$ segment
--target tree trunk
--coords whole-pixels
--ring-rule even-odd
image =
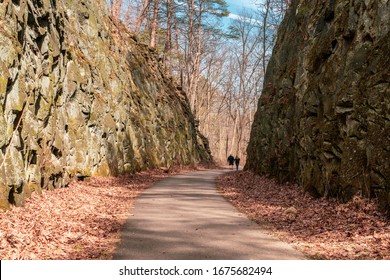
[[[153,15],[153,20],[151,26],[150,44],[148,45],[152,48],[155,48],[156,46],[157,37],[158,21],[159,4],[159,0],[155,0],[154,4]]]
[[[263,20],[263,48],[262,59],[263,73],[267,72],[266,71],[266,59],[267,53],[266,55],[268,43],[267,42],[267,32],[268,18],[270,6],[270,1],[272,0],[266,0],[265,7],[265,14]]]
[[[172,74],[172,68],[171,61],[172,51],[171,53],[172,47],[172,1],[174,0],[168,0],[170,1],[166,1],[167,19],[167,29],[165,42],[164,51],[164,67],[167,73],[170,75]]]
[[[195,0],[188,0],[189,8],[189,39],[188,46],[189,46],[187,62],[189,66],[188,72],[187,83],[187,91],[189,96],[191,109],[193,110],[196,116],[197,94],[197,88],[199,80],[200,72],[200,63],[201,49],[202,39],[201,30],[203,2],[201,0],[198,7],[195,7]],[[199,14],[195,14],[197,8],[199,9]]]
[[[119,20],[120,18],[121,11],[122,7],[122,0],[110,0],[110,9],[111,15],[114,20]]]
[[[147,9],[148,10],[151,0],[143,0],[143,5],[140,13],[139,14],[136,22],[135,33],[139,33],[140,31],[141,26],[144,20]]]

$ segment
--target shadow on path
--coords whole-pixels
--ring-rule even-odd
[[[217,192],[215,186],[215,177],[227,171],[214,170],[196,172],[174,176],[160,181],[144,192],[136,202],[133,214],[127,221],[122,230],[121,240],[113,259],[172,259],[185,260],[194,259],[198,260],[217,259],[302,259],[305,257],[285,243],[268,234],[261,227],[247,219],[244,214],[240,213]]]

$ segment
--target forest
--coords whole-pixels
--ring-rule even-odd
[[[230,17],[227,3],[223,1],[147,1],[108,1],[112,18],[122,23],[136,34],[142,42],[155,49],[161,58],[166,72],[187,94],[190,101],[191,108],[195,115],[201,132],[209,139],[211,150],[215,160],[224,164],[229,154],[239,155],[244,163],[246,158],[246,148],[249,142],[250,131],[264,79],[267,64],[271,55],[276,36],[277,29],[283,18],[289,4],[284,0],[257,1],[252,8],[241,7],[236,14]]]

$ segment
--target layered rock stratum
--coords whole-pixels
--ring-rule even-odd
[[[359,193],[370,197],[379,196],[382,205],[386,207],[390,205],[390,35],[390,1],[386,0],[302,0],[293,2],[278,32],[278,38],[266,74],[264,87],[253,126],[248,152],[246,168],[260,174],[267,174],[282,181],[298,182],[306,190],[318,196],[334,196],[346,200]]]
[[[31,192],[66,186],[72,178],[84,178],[90,176],[105,176],[138,171],[158,167],[169,167],[175,164],[193,164],[211,159],[206,139],[199,134],[186,96],[165,76],[156,54],[146,46],[138,43],[136,38],[122,26],[109,19],[105,0],[5,0],[0,3],[0,208],[8,208],[10,204],[22,205]]]

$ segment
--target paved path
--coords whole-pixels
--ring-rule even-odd
[[[305,257],[290,246],[269,235],[266,231],[240,213],[215,190],[215,177],[227,171],[213,170],[188,173],[164,179],[145,191],[135,202],[135,209],[122,230],[122,240],[117,249],[113,259],[170,259],[185,260],[230,259],[234,260],[241,259],[301,259]]]

